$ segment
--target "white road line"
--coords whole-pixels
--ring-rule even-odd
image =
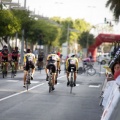
[[[22,91],[18,93],[13,94],[6,97],[0,99],[0,102],[13,97],[21,94],[27,92],[27,90],[23,90],[25,91]],[[42,83],[37,85],[36,85],[31,88],[29,88],[29,91],[34,89],[46,83]],[[58,77],[58,79],[63,78],[61,77],[65,77],[65,75],[63,76]]]
[[[99,85],[89,85],[89,87],[93,87],[98,88],[101,86]]]
[[[13,94],[6,97],[0,99],[0,102],[4,100],[8,99],[21,94],[27,92],[27,90],[23,90],[25,91],[22,91],[18,93]],[[29,91],[44,84],[45,83],[40,83],[42,84],[39,84],[29,89]]]

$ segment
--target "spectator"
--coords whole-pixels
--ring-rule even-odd
[[[111,75],[108,76],[107,81],[115,80],[120,74],[120,65],[119,61],[116,61],[113,65],[111,69]]]

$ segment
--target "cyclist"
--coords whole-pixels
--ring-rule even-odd
[[[51,65],[52,67],[52,75],[53,85],[53,89],[52,87],[53,91],[55,89],[54,86],[56,82],[57,84],[57,80],[55,80],[56,76],[56,71],[59,70],[60,72],[60,59],[58,55],[54,52],[50,54],[47,56],[46,66],[45,70],[46,74],[46,81],[48,81],[48,72]]]
[[[44,68],[43,67],[43,63],[44,57],[44,53],[40,52],[40,54],[38,56],[38,61],[37,66],[38,64],[38,69]]]
[[[3,61],[5,61],[6,71],[6,75],[8,70],[8,66],[9,54],[8,47],[5,45],[4,45],[0,55],[0,59],[1,63]]]
[[[12,59],[15,63],[15,72],[17,72],[18,68],[18,64],[20,55],[18,49],[18,47],[15,47],[12,51],[11,56],[10,54],[11,58],[11,61]]]
[[[75,56],[75,55],[70,56],[72,57],[67,58],[66,62],[66,66],[67,80],[67,85],[68,87],[70,82],[69,81],[69,74],[71,71],[71,67],[74,67],[73,72],[74,70],[74,86],[76,86],[76,81],[78,68],[78,60]]]
[[[35,55],[33,53],[32,54],[30,49],[27,49],[27,52],[24,56],[24,86],[22,87],[27,87],[25,86],[26,84],[26,77],[29,69],[30,69],[29,65],[30,65],[32,69],[31,80],[33,80],[33,75],[35,71],[35,60],[36,62]]]

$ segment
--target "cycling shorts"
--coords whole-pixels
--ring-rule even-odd
[[[71,64],[73,65],[70,64],[67,69],[68,72],[71,72],[71,67],[75,73],[76,70],[76,65]],[[73,67],[74,67],[74,68],[73,69]]]
[[[16,57],[12,57],[12,60],[16,62],[18,62],[18,58]]]
[[[48,69],[52,68],[52,73],[56,73],[56,66],[53,64],[51,63],[47,65],[46,68]]]
[[[34,69],[35,67],[34,63],[32,62],[27,62],[25,68],[23,69],[27,71],[31,68]]]
[[[8,58],[5,57],[4,59],[2,56],[2,61],[8,62]]]

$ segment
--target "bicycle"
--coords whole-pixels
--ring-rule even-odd
[[[6,66],[6,61],[2,61],[2,67],[1,65],[2,69],[2,74],[3,78],[7,77],[7,73]]]
[[[53,86],[52,77],[52,67],[51,65],[48,73],[48,81],[49,89],[49,93],[53,90]]]
[[[78,72],[78,74],[82,74],[87,72],[87,75],[88,73],[91,77],[92,76],[96,74],[96,70],[94,69],[92,64],[90,63],[91,64],[87,64],[82,67],[79,67]]]
[[[74,74],[73,76],[74,72],[74,69],[73,71],[74,67],[71,67],[71,70],[70,75],[71,73],[70,80],[70,84],[69,82],[70,89],[70,93],[72,93],[72,90],[74,86]]]
[[[29,68],[26,78],[26,86],[27,92],[31,83],[31,68],[29,64]]]
[[[14,78],[16,72],[15,67],[15,61],[13,59],[11,62],[12,71],[11,69],[11,78]]]

